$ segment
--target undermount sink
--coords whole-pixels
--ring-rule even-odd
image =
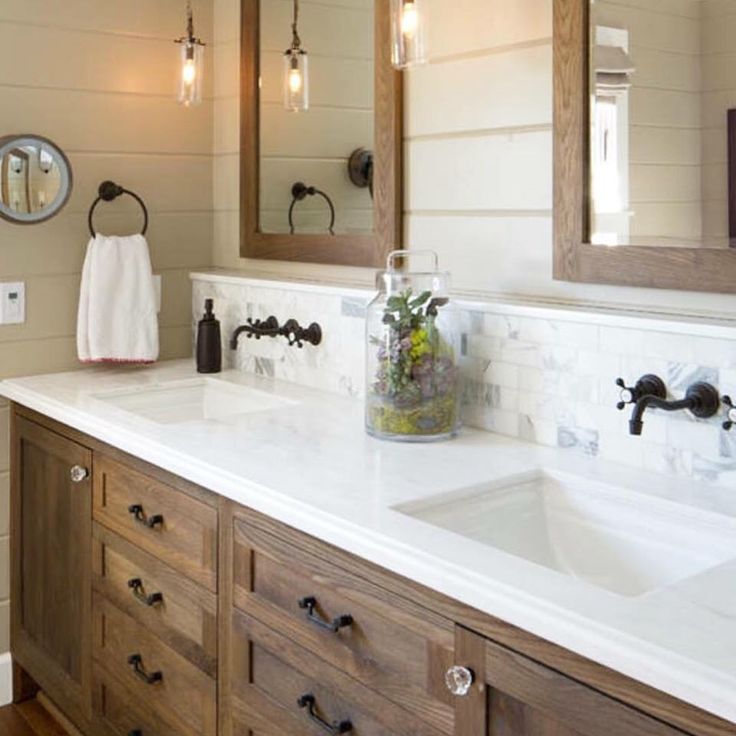
[[[394,507],[397,511],[475,541],[623,596],[637,597],[692,577],[736,558],[736,522],[728,518],[691,511],[686,507],[580,477],[537,470],[478,488],[464,490]]]
[[[210,420],[222,420],[239,415],[278,409],[294,405],[294,401],[262,391],[213,378],[202,378],[136,389],[117,390],[93,395],[94,398],[117,408],[160,424],[174,424]]]

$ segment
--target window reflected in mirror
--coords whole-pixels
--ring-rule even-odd
[[[70,194],[72,181],[70,164],[64,153],[44,137],[32,136],[8,136],[0,139],[0,217],[19,224],[30,224],[44,221],[57,213],[65,204]]]
[[[725,248],[736,244],[736,208],[728,206],[730,197],[736,201],[736,143],[729,157],[729,111],[736,108],[736,65],[732,62],[736,44],[736,0],[628,0],[624,3],[607,0],[590,0],[591,243],[599,245],[623,245]],[[731,138],[736,142],[736,121]]]

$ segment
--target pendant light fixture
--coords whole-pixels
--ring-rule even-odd
[[[292,42],[290,47],[284,54],[284,106],[286,110],[297,112],[309,110],[309,89],[308,54],[301,46],[301,40],[298,32],[299,10],[299,0],[293,0]]]
[[[186,107],[200,105],[202,98],[204,52],[205,44],[194,35],[193,14],[191,0],[187,1],[187,34],[175,42],[180,45],[180,69],[178,89],[178,102]]]
[[[398,69],[404,69],[427,62],[426,41],[426,0],[391,0],[392,40],[392,62],[394,67]]]

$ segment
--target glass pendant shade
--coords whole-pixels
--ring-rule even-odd
[[[309,88],[308,55],[303,49],[291,48],[284,53],[283,71],[284,77],[283,83],[284,89],[284,109],[296,112],[309,110]]]
[[[428,62],[426,43],[426,0],[391,0],[392,42],[392,63],[395,68],[403,69]]]
[[[202,91],[204,71],[203,67],[204,59],[204,45],[195,40],[191,41],[185,40],[180,43],[180,69],[178,95],[178,102],[185,106],[196,106],[202,102]]]

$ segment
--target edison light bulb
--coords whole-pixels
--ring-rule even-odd
[[[399,69],[404,69],[427,61],[427,57],[425,45],[425,31],[426,19],[425,0],[391,0],[392,24],[392,64]]]
[[[296,112],[309,110],[309,87],[308,64],[308,54],[302,49],[291,48],[284,53],[284,79],[283,84],[284,106],[285,110]]]
[[[183,72],[182,72],[184,84],[191,85],[195,81],[196,77],[196,67],[194,63],[193,59],[187,59],[184,65]]]
[[[200,104],[202,100],[202,89],[204,50],[204,46],[196,41],[190,43],[186,41],[181,44],[180,58],[181,66],[179,82],[178,101],[185,106],[194,106]]]
[[[296,69],[291,69],[289,72],[289,86],[291,94],[296,94],[300,92],[302,88],[302,76],[301,72],[298,68]]]
[[[415,2],[409,1],[404,4],[402,9],[401,28],[401,32],[407,39],[411,39],[415,36],[419,22],[418,14]]]

